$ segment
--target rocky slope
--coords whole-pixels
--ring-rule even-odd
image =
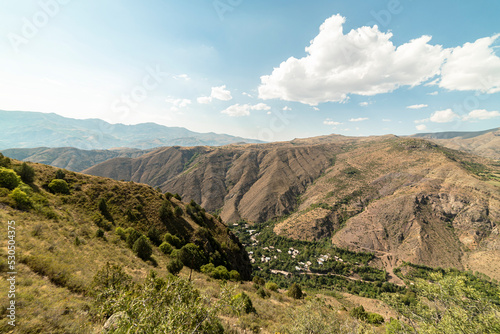
[[[366,138],[349,138],[335,135],[287,142],[259,145],[234,145],[217,148],[202,147],[190,148],[173,147],[160,149],[135,159],[123,158],[114,159],[88,169],[88,173],[141,182],[161,187],[163,191],[179,192],[186,199],[192,198],[210,211],[221,210],[221,217],[230,222],[245,219],[255,223],[286,216],[276,227],[275,232],[293,238],[308,240],[317,240],[327,237],[336,245],[356,250],[372,251],[378,255],[380,263],[388,269],[404,260],[428,265],[476,269],[483,263],[480,259],[493,256],[500,260],[500,240],[498,226],[500,219],[500,170],[493,161],[441,147],[422,139],[389,136]],[[490,266],[487,274],[500,278],[499,266]]]
[[[260,145],[232,145],[219,148],[207,147],[182,148],[178,147],[163,148],[134,159],[122,158],[112,159],[84,171],[88,174],[106,176],[116,179],[132,180],[158,186],[164,191],[177,192],[187,199],[193,199],[210,211],[221,210],[222,219],[232,222],[241,219],[260,222],[289,213],[294,208],[298,196],[329,166],[334,155],[351,141],[345,138],[321,144],[317,141],[298,141]]]
[[[477,261],[477,254],[487,253],[499,261],[498,252],[500,248],[500,175],[498,167],[489,161],[434,145],[426,141],[409,139],[390,139],[360,143],[351,151],[337,155],[336,163],[302,195],[302,202],[295,213],[277,225],[274,232],[296,238],[313,240],[329,236],[334,244],[351,249],[375,252],[384,266],[391,267],[405,261],[434,266],[453,267],[478,270],[481,261]],[[500,267],[496,265],[482,271],[494,277],[500,277]]]

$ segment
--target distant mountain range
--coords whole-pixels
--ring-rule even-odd
[[[241,142],[252,143],[257,143],[261,141],[222,134],[210,133],[197,133],[181,127],[168,127],[152,123],[146,123],[134,125],[111,124],[99,119],[87,119],[83,120],[67,118],[51,113],[28,112],[18,111],[0,111],[0,149],[46,147],[71,147],[89,150],[98,150],[122,147],[141,149],[146,149],[164,146],[198,146],[203,145],[218,146]]]
[[[424,133],[413,135],[416,137],[428,139],[436,143],[444,146],[450,148],[476,154],[482,156],[491,158],[496,160],[500,160],[500,128],[495,128],[493,129],[476,132],[451,132],[429,133]]]

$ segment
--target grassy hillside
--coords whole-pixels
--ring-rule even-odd
[[[78,172],[110,159],[118,157],[138,157],[148,152],[149,150],[126,149],[102,150],[85,150],[69,147],[55,148],[39,147],[37,148],[17,148],[3,150],[2,153],[6,156],[17,160],[33,162],[49,165],[59,168],[65,169]]]
[[[7,221],[16,221],[16,253],[19,293],[17,298],[22,307],[18,307],[19,333],[40,332],[66,333],[73,332],[87,333],[92,324],[89,312],[89,287],[94,276],[107,262],[118,263],[136,280],[142,279],[152,269],[163,275],[168,273],[167,267],[173,256],[166,256],[158,247],[165,239],[166,233],[178,237],[175,247],[179,257],[184,256],[183,245],[193,245],[197,250],[197,257],[185,264],[198,269],[201,264],[212,262],[217,266],[222,264],[229,270],[237,270],[241,278],[250,279],[250,267],[247,255],[237,238],[216,218],[206,213],[195,202],[185,203],[170,194],[165,195],[149,186],[127,182],[122,182],[65,171],[39,164],[31,164],[35,174],[33,182],[18,182],[17,186],[5,183],[4,176],[14,174],[12,170],[20,171],[20,162],[2,158],[0,172],[0,219],[7,235]],[[131,238],[131,227],[138,236],[146,235],[153,255],[140,257]],[[6,259],[7,245],[3,241],[1,250],[2,258]],[[6,279],[7,263],[2,262],[2,275]],[[2,296],[2,312],[6,312],[6,297]],[[55,188],[53,179],[68,187]],[[6,320],[3,316],[0,328],[7,329]],[[2,292],[5,286],[7,282],[2,279]]]
[[[16,269],[16,326],[14,330],[8,322],[10,299],[4,293],[0,299],[0,332],[17,333],[282,333],[391,333],[408,325],[422,327],[428,323],[403,316],[405,311],[398,303],[407,303],[415,311],[421,310],[421,298],[426,298],[425,291],[382,283],[384,272],[366,266],[374,255],[355,252],[275,236],[272,226],[261,229],[262,252],[268,252],[263,245],[268,243],[289,245],[313,256],[331,251],[345,260],[345,275],[337,274],[338,281],[324,274],[319,267],[306,274],[294,273],[294,279],[280,281],[268,274],[269,268],[256,266],[254,281],[238,281],[250,278],[250,259],[237,238],[218,217],[208,214],[193,201],[186,203],[179,200],[179,195],[163,194],[147,185],[89,176],[38,164],[25,164],[0,157],[0,220],[5,232],[0,249],[1,259],[8,259],[7,240],[15,239],[16,264],[1,262],[0,291],[11,290],[9,271]],[[482,296],[494,296],[499,287],[487,279],[459,272],[441,271],[442,279],[463,280]],[[498,302],[492,298],[473,320],[480,316],[486,326],[497,329]],[[407,285],[427,276],[402,268],[396,273]],[[16,221],[15,238],[6,238],[8,221]],[[342,284],[346,277],[354,282],[346,290]],[[180,260],[185,267],[177,274],[176,264]],[[140,239],[150,246],[151,254],[145,251]],[[470,302],[479,303],[473,295]],[[173,245],[172,249],[166,246],[165,241]],[[329,280],[341,283],[330,285]],[[238,233],[245,231],[243,224]],[[402,322],[393,319],[401,317]]]

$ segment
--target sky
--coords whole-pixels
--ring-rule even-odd
[[[457,131],[478,131],[500,126],[500,2],[496,0],[469,1],[385,0],[360,1],[236,0],[150,0],[146,1],[48,0],[0,0],[0,110],[51,112],[74,119],[99,118],[112,123],[135,124],[148,122],[188,128],[193,131],[223,133],[267,141],[288,140],[334,133],[349,136],[361,136],[391,134],[404,135],[426,132]]]

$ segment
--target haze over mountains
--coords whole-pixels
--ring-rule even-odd
[[[87,119],[83,120],[67,118],[51,113],[11,111],[0,111],[0,123],[2,127],[0,134],[0,149],[16,148],[55,147],[71,147],[89,150],[95,149],[100,150],[121,147],[144,149],[163,146],[187,146],[204,145],[217,146],[240,142],[256,143],[261,141],[221,134],[209,133],[198,133],[179,127],[168,127],[152,123],[146,123],[134,125],[111,124],[99,119]]]

